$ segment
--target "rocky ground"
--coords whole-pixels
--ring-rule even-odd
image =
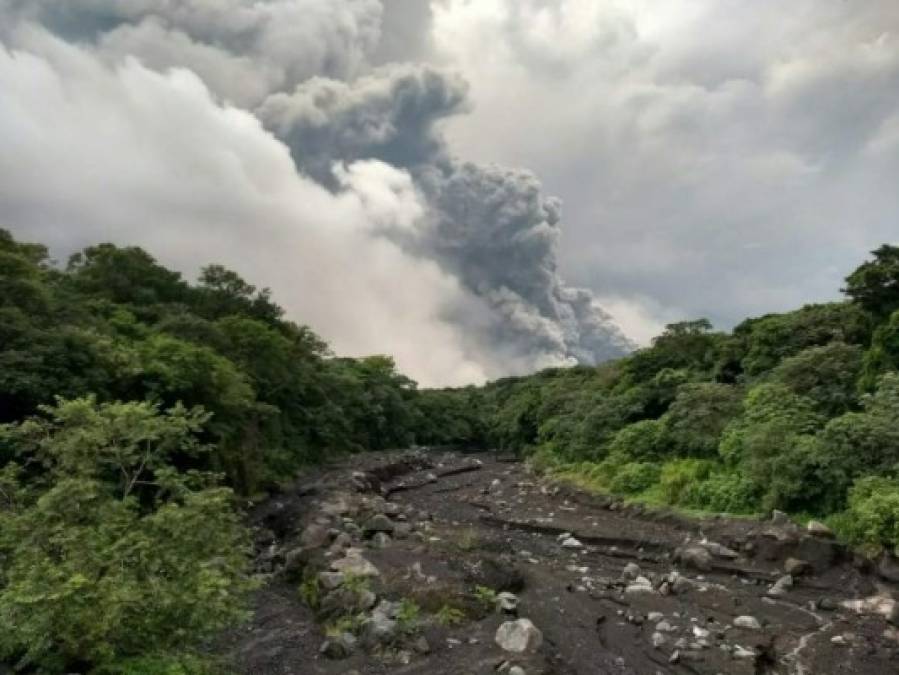
[[[415,451],[357,458],[304,479],[256,508],[251,515],[256,531],[257,571],[267,582],[256,594],[253,622],[227,635],[216,648],[237,672],[252,674],[491,674],[758,674],[899,673],[899,607],[893,600],[899,567],[893,558],[874,563],[852,556],[823,529],[800,530],[779,513],[770,521],[722,519],[693,520],[622,504],[544,481],[519,463],[504,462],[493,456]]]

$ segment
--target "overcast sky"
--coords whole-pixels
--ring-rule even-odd
[[[256,0],[0,0],[0,223],[21,238],[45,241],[59,258],[97,240],[141,245],[191,278],[202,263],[223,262],[259,285],[268,285],[295,320],[310,324],[342,354],[392,353],[402,368],[424,384],[459,384],[550,365],[599,361],[645,343],[669,321],[705,316],[724,329],[745,317],[836,298],[843,277],[880,243],[899,240],[899,4],[893,0],[681,0]]]

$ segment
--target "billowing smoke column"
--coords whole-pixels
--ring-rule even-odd
[[[633,347],[586,290],[566,287],[556,268],[556,248],[560,230],[561,203],[556,198],[544,196],[538,179],[529,171],[459,161],[451,156],[435,126],[439,120],[465,110],[467,85],[458,78],[428,66],[404,65],[383,68],[349,83],[316,77],[299,85],[292,93],[277,93],[269,97],[256,112],[265,125],[289,144],[298,167],[326,184],[333,183],[341,162],[373,157],[410,171],[429,206],[429,221],[410,239],[407,232],[394,233],[411,251],[431,257],[460,278],[467,288],[486,300],[502,320],[493,339],[505,345],[517,345],[523,354],[539,355],[542,363],[592,363],[622,355]]]
[[[447,302],[438,309],[442,319],[456,326],[469,355],[491,376],[552,365],[595,362],[622,355],[633,347],[587,290],[565,286],[555,265],[561,213],[559,200],[544,195],[539,181],[530,171],[464,162],[452,156],[437,123],[467,109],[467,86],[459,77],[428,65],[402,63],[373,68],[370,58],[381,38],[383,7],[378,0],[224,0],[214,3],[203,0],[0,0],[0,39],[14,47],[23,43],[21,34],[45,29],[114,68],[132,56],[155,71],[178,67],[194,71],[220,100],[251,111],[265,128],[286,144],[299,172],[339,196],[348,188],[348,172],[359,172],[359,161],[377,160],[409,175],[424,208],[412,227],[405,219],[387,218],[377,224],[373,235],[400,248],[408,257],[436,265],[477,302]],[[363,200],[378,201],[377,187],[360,193]],[[340,275],[343,270],[322,270],[321,275]],[[347,312],[355,299],[347,297]],[[371,175],[388,175],[372,168]]]

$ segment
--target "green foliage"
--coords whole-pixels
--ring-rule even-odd
[[[465,622],[466,616],[465,612],[458,608],[450,605],[445,604],[435,613],[435,618],[438,624],[445,627],[451,627],[459,625]]]
[[[872,391],[875,387],[880,376],[885,373],[899,369],[899,310],[890,315],[887,321],[879,326],[874,333],[869,350],[865,353],[863,371],[859,387],[864,391]]]
[[[689,489],[696,484],[707,479],[716,465],[712,461],[693,458],[670,460],[661,467],[659,479],[660,492],[664,500],[669,504],[683,504],[687,501],[684,496]]]
[[[673,452],[686,456],[710,457],[716,454],[721,434],[730,421],[740,414],[742,406],[742,391],[731,385],[708,382],[686,383],[678,389],[676,397],[664,418],[664,431],[665,439]]]
[[[476,601],[485,611],[493,611],[496,607],[498,596],[497,592],[491,588],[479,585],[475,589],[473,594]]]
[[[661,468],[657,463],[649,462],[629,462],[619,468],[610,482],[610,487],[613,492],[626,495],[637,494],[646,490],[658,482],[661,472]]]
[[[52,672],[64,672],[70,663],[110,664],[125,656],[155,651],[180,651],[243,616],[243,594],[251,587],[245,572],[249,549],[248,535],[233,507],[231,491],[215,485],[215,476],[196,471],[179,472],[172,463],[177,458],[193,458],[207,451],[195,438],[207,415],[180,407],[163,412],[149,403],[97,404],[93,399],[79,399],[43,409],[44,416],[1,428],[4,441],[16,448],[18,454],[41,466],[41,478],[27,485],[13,463],[2,474],[12,496],[0,511],[0,559],[5,561],[0,584],[0,623],[16,628],[0,633],[0,656]]]
[[[397,627],[400,633],[408,635],[413,633],[419,628],[421,609],[413,600],[404,597],[400,602],[396,615]]]
[[[856,481],[849,492],[847,513],[839,521],[843,526],[840,531],[853,543],[875,550],[884,547],[899,552],[899,480],[892,478],[870,476]]]
[[[837,341],[818,347],[811,347],[783,360],[771,373],[771,381],[782,384],[795,394],[805,397],[813,401],[817,411],[828,417],[839,415],[857,406],[857,381],[861,371],[862,359],[862,349],[856,345],[850,345]]]
[[[885,318],[899,308],[899,247],[885,244],[872,252],[874,259],[865,262],[847,277],[844,292],[857,304],[878,318]]]
[[[657,459],[665,452],[664,439],[664,426],[661,421],[652,419],[636,422],[625,427],[618,431],[608,444],[608,455],[627,461],[644,461]]]

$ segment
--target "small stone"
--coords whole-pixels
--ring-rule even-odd
[[[629,562],[624,568],[622,572],[622,578],[627,580],[631,580],[635,579],[643,573],[640,566],[633,562]]]
[[[785,512],[776,509],[772,511],[771,521],[773,525],[782,527],[791,524],[791,521],[789,517]]]
[[[363,557],[358,549],[348,549],[345,557],[331,563],[331,570],[358,577],[375,577],[380,575],[379,570],[370,562]]]
[[[526,675],[526,671],[521,667],[516,665],[511,667],[508,671],[508,675]]]
[[[816,520],[810,520],[807,525],[807,532],[814,536],[829,538],[833,538],[834,534],[832,530],[828,526],[821,522]]]
[[[710,571],[712,568],[711,554],[705,547],[694,545],[684,547],[675,551],[675,559],[679,561],[686,566],[691,567],[700,571]]]
[[[651,637],[651,641],[653,648],[658,649],[662,647],[666,642],[666,638],[662,633],[658,632],[654,632]]]
[[[327,590],[332,590],[340,586],[344,582],[345,576],[339,572],[328,572],[326,571],[319,573],[318,577],[319,583],[321,587]]]
[[[809,573],[813,569],[810,563],[804,560],[790,557],[785,560],[784,569],[786,573],[792,576],[801,576]]]
[[[412,525],[407,522],[398,522],[394,524],[394,528],[393,537],[400,540],[408,538],[412,532]]]
[[[500,625],[496,632],[495,641],[502,649],[516,653],[521,653],[537,649],[542,643],[543,637],[541,631],[529,620],[524,617],[515,621],[507,621]]]
[[[422,655],[430,653],[430,646],[427,640],[424,636],[420,636],[413,642],[412,647],[415,652]]]
[[[337,636],[326,640],[321,646],[320,653],[327,658],[336,660],[348,658],[355,648],[356,642],[356,638],[350,633],[344,632]]]
[[[842,635],[836,635],[831,638],[831,643],[837,646],[846,646],[847,642],[846,638]]]
[[[376,514],[369,519],[365,524],[363,528],[366,535],[370,535],[377,532],[392,533],[395,527],[393,521],[387,516],[383,514]]]
[[[753,659],[757,657],[756,652],[738,645],[736,645],[733,650],[732,654],[734,658],[751,658]]]
[[[674,650],[670,656],[669,659],[669,663],[673,664],[677,664],[679,662],[680,658],[680,654],[679,650]]]
[[[582,548],[583,544],[579,540],[572,536],[573,537],[569,537],[562,541],[561,545],[563,548],[574,549]]]
[[[330,539],[328,529],[321,525],[313,523],[307,526],[303,531],[300,537],[300,543],[303,547],[312,548],[319,548],[324,546],[329,543]]]
[[[372,547],[378,549],[382,549],[388,547],[392,541],[390,536],[385,532],[376,532],[372,538],[371,543]]]
[[[501,592],[496,597],[496,603],[499,610],[505,613],[514,613],[517,609],[519,602],[518,596],[510,592]]]
[[[647,619],[652,623],[657,623],[664,618],[664,614],[658,611],[648,612]]]
[[[432,472],[430,472],[425,475],[425,482],[428,483],[435,483],[439,480],[438,479],[437,475]]]
[[[733,624],[735,627],[752,630],[761,630],[762,628],[761,624],[755,617],[746,615],[735,617]]]
[[[663,620],[658,622],[655,627],[657,632],[673,632],[674,628],[668,621]]]
[[[791,575],[788,574],[781,577],[768,589],[767,594],[770,596],[777,597],[785,595],[793,586],[793,579]]]

